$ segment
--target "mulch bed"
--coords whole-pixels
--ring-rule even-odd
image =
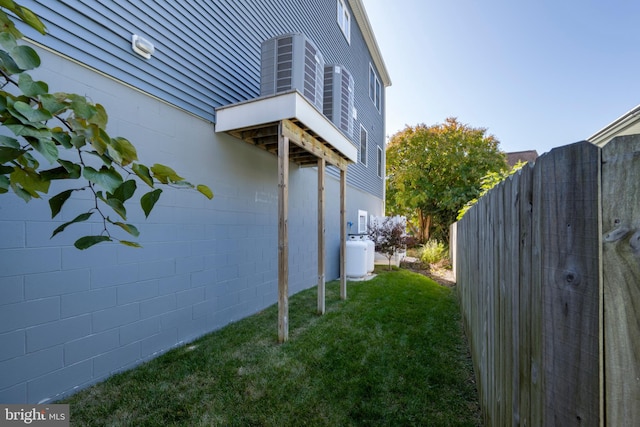
[[[400,267],[423,275],[428,277],[440,284],[449,287],[454,287],[456,284],[453,278],[453,274],[450,268],[442,268],[425,264],[420,261],[404,261],[400,263]]]

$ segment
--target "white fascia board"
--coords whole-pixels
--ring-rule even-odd
[[[291,91],[285,93],[256,99],[217,108],[215,128],[216,132],[227,132],[276,122],[289,119],[295,119],[303,124],[341,153],[342,156],[353,162],[357,162],[357,148],[338,130],[334,124],[330,121],[312,105],[298,91]]]
[[[616,136],[628,135],[640,132],[640,105],[634,108],[617,119],[588,138],[587,140],[598,146],[603,146]]]

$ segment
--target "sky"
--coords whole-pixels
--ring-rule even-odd
[[[406,127],[420,124],[433,125],[441,123],[448,117],[457,117],[460,122],[475,128],[484,128],[500,141],[500,149],[506,152],[535,150],[542,154],[554,148],[586,139],[640,103],[640,0],[362,0],[392,82],[386,90],[386,134],[390,136]]]

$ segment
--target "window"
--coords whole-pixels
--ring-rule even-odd
[[[369,95],[374,104],[379,112],[381,111],[381,84],[379,79],[371,64],[370,63],[369,74]]]
[[[365,128],[361,125],[360,134],[360,163],[364,165],[365,166],[367,166],[367,160],[368,134]]]
[[[359,210],[358,211],[358,234],[364,234],[368,232],[368,228],[367,219],[368,214],[367,211]]]
[[[351,17],[348,9],[346,5],[345,0],[337,0],[337,21],[348,43],[350,44],[350,29]]]
[[[383,178],[384,176],[384,160],[383,151],[381,147],[377,147],[377,167],[378,177]]]

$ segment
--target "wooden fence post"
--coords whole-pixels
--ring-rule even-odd
[[[278,135],[278,174],[279,178],[278,207],[278,287],[278,339],[281,344],[288,340],[288,332],[289,328],[288,317],[288,218],[288,204],[289,194],[288,190],[289,170],[289,138],[283,135],[282,126],[280,123]]]
[[[325,167],[326,163],[324,158],[319,158],[317,163],[318,167],[318,227],[318,259],[317,308],[318,314],[325,314],[325,261],[326,257],[325,246],[325,226],[326,222],[325,217]]]
[[[340,170],[340,219],[341,223],[340,250],[340,299],[347,300],[347,287],[346,264],[346,236],[347,232],[346,227],[346,202],[347,180],[347,169]]]

